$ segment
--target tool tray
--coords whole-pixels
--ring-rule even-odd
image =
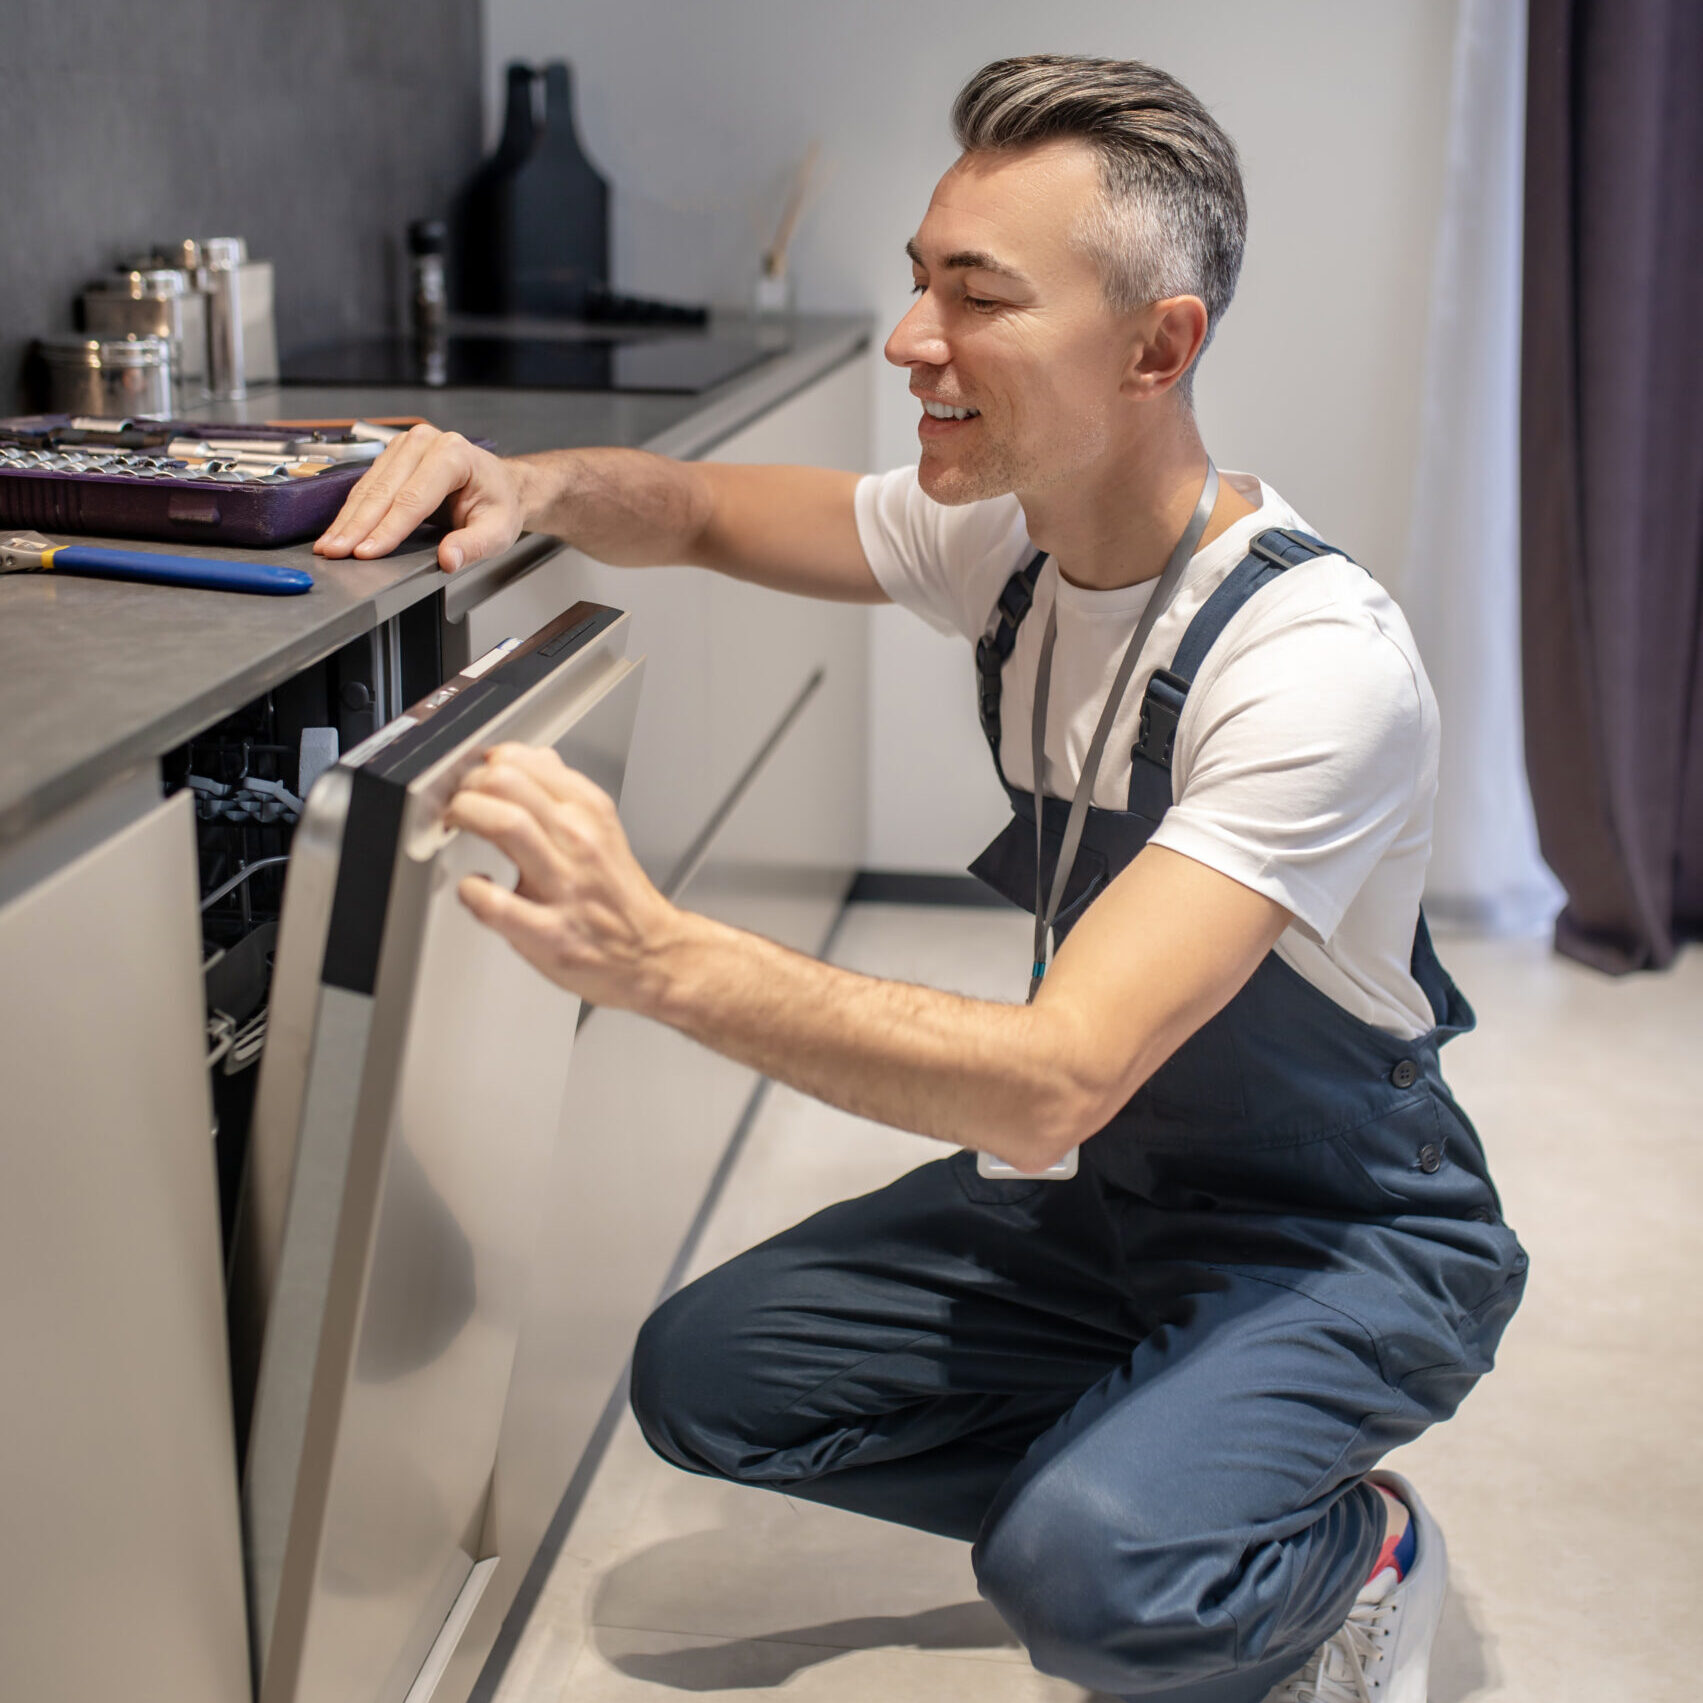
[[[244,477],[97,470],[63,471],[0,464],[0,528],[264,548],[317,537],[339,511],[348,493],[372,462],[356,461],[275,485]],[[166,423],[178,437],[277,439],[278,425],[174,420]],[[53,432],[70,426],[70,415],[39,415],[0,420],[0,432],[11,438],[38,438],[45,444]]]

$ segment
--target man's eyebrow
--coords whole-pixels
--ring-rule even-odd
[[[984,251],[958,251],[946,256],[941,264],[945,270],[977,270],[1008,278],[1024,285],[1030,281],[1015,268]],[[915,265],[926,268],[921,252],[913,238],[905,244],[905,253]]]

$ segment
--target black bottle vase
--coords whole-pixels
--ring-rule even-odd
[[[533,83],[540,73],[522,64],[510,64],[504,133],[496,153],[480,168],[462,198],[455,306],[465,312],[572,318],[583,314],[588,295],[608,289],[609,192],[607,183],[586,158],[574,125],[570,68],[561,61],[549,63],[542,72],[545,94],[542,128],[533,118]]]
[[[510,312],[511,193],[512,180],[531,155],[540,136],[533,109],[536,71],[522,62],[512,62],[507,66],[504,126],[497,150],[480,165],[459,196],[453,210],[448,286],[451,305],[462,313],[494,315]]]

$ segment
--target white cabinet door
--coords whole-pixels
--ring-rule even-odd
[[[812,719],[821,743],[819,772],[802,773],[794,811],[771,823],[770,862],[820,868],[825,860],[850,876],[863,857],[865,821],[869,609],[785,595],[715,575],[708,589],[709,691],[707,720],[710,743],[720,752],[754,751],[794,701],[809,678],[821,674],[821,701]],[[740,464],[806,464],[855,472],[867,471],[869,450],[869,358],[865,356],[844,365],[718,446],[709,459]]]
[[[46,1703],[125,1698],[132,1703],[234,1703],[250,1694],[225,1333],[218,1205],[208,1095],[192,801],[186,791],[163,803],[0,909],[0,1341],[5,1356],[0,1389],[0,1697]]]
[[[566,548],[466,616],[472,655],[544,611],[584,598],[624,608],[633,619],[634,647],[652,659],[628,768],[621,815],[636,854],[652,880],[668,886],[815,673],[822,672],[822,719],[836,728],[829,768],[800,800],[812,822],[799,848],[813,860],[825,846],[848,876],[862,858],[864,824],[868,609],[790,597],[687,567],[613,568]],[[841,365],[718,445],[705,459],[741,463],[778,462],[865,471],[869,452],[869,357],[864,354]]]

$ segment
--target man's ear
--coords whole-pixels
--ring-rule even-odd
[[[1126,394],[1143,397],[1157,396],[1172,388],[1189,370],[1205,341],[1209,319],[1203,300],[1191,294],[1157,300],[1142,311],[1135,342],[1132,347],[1122,386]]]

